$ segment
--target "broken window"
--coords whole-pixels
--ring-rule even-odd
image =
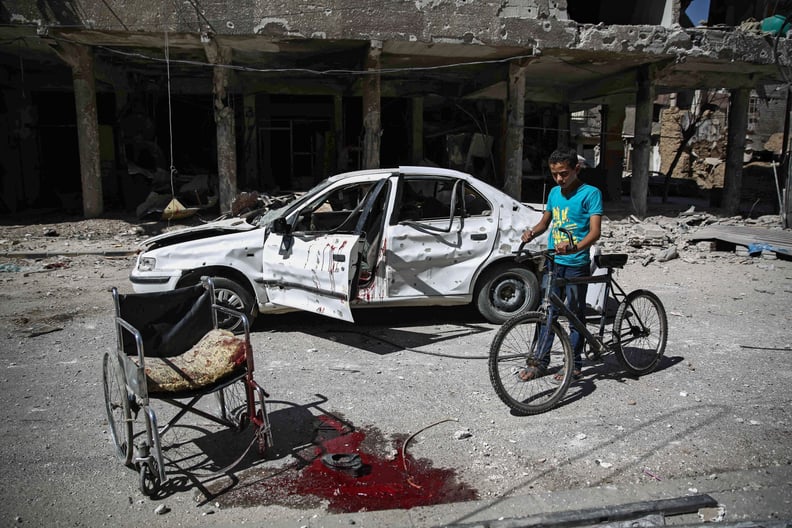
[[[466,183],[461,181],[447,178],[419,177],[402,179],[401,199],[398,214],[394,214],[394,221],[418,221],[442,219],[447,219],[451,216],[467,216],[490,215],[492,208],[488,201],[477,191]],[[458,184],[463,184],[464,191],[460,194]],[[457,193],[454,198],[455,188]]]
[[[343,231],[352,232],[356,226],[369,192],[373,186],[372,182],[361,182],[334,188],[328,192],[321,194],[303,208],[298,216],[293,231],[327,232],[332,231]]]

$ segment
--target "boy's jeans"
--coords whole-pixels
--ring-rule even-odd
[[[556,286],[553,291],[556,295],[565,300],[565,304],[581,321],[585,323],[587,284],[577,284],[573,285],[566,285],[563,292],[561,286]],[[591,275],[590,265],[572,267],[559,264],[552,264],[548,261],[547,266],[554,265],[557,278],[573,278]],[[584,337],[570,324],[570,338],[574,356],[574,370],[582,370],[582,354],[584,343]],[[554,336],[545,325],[540,332],[540,346],[537,352],[537,357],[541,359],[545,366],[549,365],[550,358],[548,354],[553,342]],[[550,277],[546,272],[543,277],[542,289],[546,288]],[[557,309],[551,305],[549,309],[553,318],[557,316]]]

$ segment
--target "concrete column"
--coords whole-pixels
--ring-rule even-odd
[[[750,90],[746,88],[730,90],[730,103],[728,119],[728,128],[726,162],[724,180],[723,213],[730,216],[738,213],[740,204],[746,135],[748,122],[748,113],[750,94]]]
[[[411,117],[412,123],[411,138],[411,162],[417,165],[422,163],[424,158],[423,143],[423,127],[424,123],[423,118],[424,101],[422,97],[415,97],[411,99],[412,105]]]
[[[624,163],[624,142],[622,136],[624,121],[626,115],[625,104],[615,101],[603,107],[602,120],[602,134],[600,146],[601,158],[600,164],[606,170],[606,183],[608,194],[605,198],[614,201],[619,201],[621,194],[621,182]]]
[[[653,112],[653,104],[654,98],[651,83],[651,72],[649,66],[643,66],[637,72],[637,88],[633,145],[631,195],[632,209],[640,219],[647,215],[647,204],[649,169],[649,165],[651,153],[651,131]]]
[[[525,94],[525,66],[518,62],[511,62],[509,66],[508,83],[508,91],[506,103],[505,165],[503,191],[516,199],[521,199],[522,167],[524,128]]]
[[[58,53],[62,59],[70,65],[72,72],[75,97],[82,194],[83,214],[86,218],[98,217],[103,211],[103,202],[98,121],[93,55],[91,47],[60,41]]]
[[[233,108],[228,105],[227,87],[229,82],[230,70],[223,66],[231,63],[232,53],[231,49],[218,46],[214,39],[210,39],[205,45],[205,51],[209,62],[215,65],[213,72],[214,118],[216,124],[219,204],[221,213],[231,211],[231,204],[237,193],[236,141],[235,132],[235,118]]]
[[[244,140],[245,172],[245,180],[244,185],[255,189],[259,187],[258,175],[260,174],[258,163],[258,130],[256,114],[256,98],[255,94],[246,94],[244,97],[244,124],[245,136]]]
[[[372,40],[369,49],[366,60],[366,70],[374,72],[365,76],[363,80],[362,93],[364,135],[363,154],[363,169],[379,168],[380,162],[381,130],[381,83],[379,71],[380,67],[380,59],[382,48],[382,42]]]

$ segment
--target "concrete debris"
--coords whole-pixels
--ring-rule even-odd
[[[698,510],[698,515],[702,522],[706,523],[715,522],[719,522],[723,520],[725,516],[725,508],[721,506],[720,507],[702,508]]]
[[[672,246],[668,248],[661,251],[657,254],[656,259],[659,262],[665,262],[679,257],[676,246]]]
[[[468,430],[459,430],[454,433],[454,437],[456,440],[460,440],[472,437],[472,433]]]
[[[43,324],[38,324],[26,329],[24,334],[30,337],[34,337],[54,332],[63,330],[63,327],[58,326],[54,326],[41,323]]]
[[[734,258],[746,263],[753,263],[758,258],[769,260],[790,256],[785,243],[787,237],[792,238],[792,230],[782,228],[778,215],[768,215],[753,219],[734,217],[723,218],[708,213],[696,212],[692,207],[675,217],[663,216],[648,217],[642,221],[631,215],[619,220],[603,219],[602,236],[599,242],[603,253],[629,253],[631,261],[647,266],[653,262],[661,263],[677,258],[693,263],[706,263],[709,259]]]
[[[21,267],[15,264],[9,263],[3,263],[5,264],[0,264],[0,272],[17,272],[21,271]]]

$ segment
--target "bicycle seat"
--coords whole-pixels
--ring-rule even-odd
[[[600,254],[593,257],[597,266],[601,268],[622,268],[626,263],[628,259],[628,254]]]

